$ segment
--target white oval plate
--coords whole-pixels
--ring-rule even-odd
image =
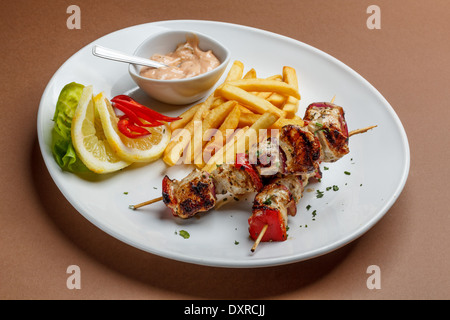
[[[378,91],[352,69],[325,53],[301,42],[269,32],[233,24],[205,21],[182,20],[151,23],[131,27],[108,34],[83,48],[64,63],[51,79],[44,92],[39,107],[37,127],[40,146],[45,163],[53,180],[67,199],[79,212],[96,226],[125,243],[148,252],[175,260],[204,265],[227,267],[259,267],[285,264],[304,260],[330,252],[361,236],[383,217],[399,196],[407,179],[410,162],[409,145],[403,126],[393,109]],[[161,180],[165,174],[178,180],[191,170],[186,167],[166,167],[162,160],[146,165],[129,167],[122,171],[92,180],[85,180],[74,174],[61,171],[53,158],[50,147],[53,114],[59,93],[65,84],[73,81],[93,86],[96,93],[103,91],[109,99],[118,94],[130,94],[139,101],[169,115],[178,115],[188,107],[172,107],[150,100],[135,85],[128,74],[126,64],[99,59],[91,54],[92,45],[97,44],[131,53],[147,36],[167,28],[196,31],[212,36],[230,49],[233,60],[243,61],[247,70],[254,68],[260,78],[282,73],[282,66],[292,66],[297,70],[301,96],[299,115],[303,116],[305,108],[312,102],[329,101],[336,94],[336,103],[344,107],[350,130],[377,124],[377,129],[350,138],[350,154],[335,163],[322,165],[323,181],[311,183],[299,204],[297,216],[289,218],[288,240],[283,242],[261,243],[254,254],[250,252],[252,242],[249,237],[247,220],[251,213],[252,194],[238,202],[233,200],[219,209],[189,220],[174,218],[162,202],[132,212],[127,206],[161,196]],[[180,230],[186,230],[191,236],[187,240],[179,235]],[[325,191],[322,198],[316,198],[316,190]],[[338,191],[325,189],[337,185]]]

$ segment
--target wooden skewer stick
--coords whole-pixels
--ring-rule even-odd
[[[134,205],[129,205],[129,209],[135,210],[141,207],[161,201],[164,198],[160,197],[159,197],[154,199],[150,200]],[[371,126],[364,128],[354,130],[349,133],[349,137],[358,134],[364,133],[378,126],[376,125],[372,126]],[[263,228],[261,233],[258,238],[255,242],[255,244],[252,248],[252,253],[254,250],[254,248],[256,248],[265,232],[267,228],[267,225]],[[332,102],[335,99],[333,98]]]
[[[268,227],[268,224],[265,224],[260,233],[254,243],[254,244],[251,249],[251,252],[254,252],[262,239]]]
[[[336,97],[336,95],[334,96],[333,97],[330,102],[330,103],[334,103],[334,101]]]
[[[364,128],[354,130],[349,133],[349,137],[356,134],[359,134],[367,132],[367,131],[376,127],[378,126],[376,125],[372,126],[371,126]]]
[[[134,205],[129,205],[129,209],[135,210],[143,206],[145,206],[163,200],[163,197],[158,197],[160,198],[157,198],[150,200]]]

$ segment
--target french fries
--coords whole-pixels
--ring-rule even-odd
[[[188,145],[194,132],[194,125],[196,121],[201,121],[202,116],[205,110],[209,110],[214,98],[212,94],[205,102],[201,103],[197,110],[195,112],[191,119],[184,128],[179,128],[179,131],[172,137],[171,141],[166,148],[163,157],[163,161],[170,166],[175,165],[178,161]]]
[[[225,163],[233,163],[235,159],[236,153],[245,153],[245,151],[249,150],[250,146],[257,142],[259,138],[259,134],[260,130],[267,129],[276,122],[279,118],[275,115],[271,113],[265,113],[250,127],[241,133],[236,135],[235,139],[229,142],[210,159],[207,164],[203,169],[208,172],[212,172],[216,166]]]
[[[298,81],[295,69],[287,66],[283,67],[282,74],[277,74],[264,78],[258,78],[256,70],[252,68],[244,74],[244,63],[236,60],[232,65],[223,83],[203,102],[196,104],[180,115],[180,120],[175,121],[170,124],[173,134],[172,140],[165,150],[163,160],[170,166],[180,163],[194,163],[197,167],[210,172],[219,164],[235,160],[236,153],[248,151],[251,146],[260,139],[259,130],[280,129],[287,124],[304,125],[303,120],[296,115],[301,97],[298,88]]]
[[[215,91],[215,95],[224,97],[230,100],[235,100],[240,103],[244,104],[247,108],[256,113],[263,114],[267,112],[273,113],[280,117],[284,117],[285,112],[272,104],[268,101],[262,98],[252,94],[238,87],[226,83],[221,86]]]
[[[226,118],[216,133],[206,145],[202,151],[203,156],[200,163],[196,163],[197,167],[202,168],[209,159],[214,155],[216,151],[221,149],[226,141],[228,141],[235,132],[238,127],[241,111],[238,105],[236,105]]]
[[[201,125],[200,130],[202,139],[195,139],[196,135],[194,134],[191,138],[191,142],[193,154],[194,164],[202,164],[203,152],[203,148],[213,135],[211,132],[218,128],[224,121],[238,102],[230,100],[224,103],[218,107],[210,111],[202,122],[198,121],[197,126],[199,122]]]
[[[180,119],[170,123],[170,128],[172,132],[176,130],[177,129],[184,127],[190,122],[199,108],[200,106],[201,108],[202,103],[199,103],[189,109],[185,112],[180,115]]]
[[[300,99],[300,95],[297,88],[290,84],[283,82],[275,80],[261,79],[242,79],[240,80],[229,81],[226,85],[234,86],[242,89],[246,91],[269,92],[273,92],[278,93],[283,95],[292,96],[297,99]]]
[[[282,107],[285,112],[286,112],[286,116],[289,118],[293,118],[297,112],[299,103],[298,98],[296,98],[291,96],[289,97],[288,97],[283,107]],[[298,90],[298,81],[295,69],[290,67],[285,66],[284,68],[283,66],[283,80],[287,83],[291,85]]]
[[[238,126],[241,127],[250,126],[258,120],[261,116],[261,115],[253,113],[241,113]]]
[[[252,68],[252,69],[247,72],[243,78],[244,79],[253,79],[257,78],[256,74],[256,70]]]
[[[272,129],[280,129],[284,126],[289,125],[293,125],[304,126],[304,122],[302,119],[292,118],[293,119],[280,118],[269,128]]]
[[[243,74],[244,66],[244,65],[241,61],[235,60],[237,61],[234,61],[227,76],[225,80],[225,82],[241,79]]]

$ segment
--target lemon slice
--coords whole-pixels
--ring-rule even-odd
[[[170,129],[167,125],[163,125],[156,127],[152,127],[146,128],[151,134],[147,136],[136,138],[128,138],[119,131],[117,124],[119,119],[115,114],[114,110],[109,100],[105,98],[104,94],[102,92],[94,98],[95,104],[100,116],[105,135],[111,147],[118,156],[127,161],[136,162],[151,162],[160,158],[169,142],[171,137],[171,133]]]
[[[110,146],[105,136],[101,121],[95,107],[93,96],[93,91],[92,86],[86,86],[83,91],[74,115],[72,120],[71,135],[73,145],[78,155],[84,164],[92,171],[96,173],[107,173],[119,170],[131,164],[117,156]]]

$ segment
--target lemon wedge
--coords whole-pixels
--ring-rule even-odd
[[[128,138],[119,131],[117,124],[119,120],[115,113],[113,107],[107,98],[101,93],[94,98],[95,104],[100,116],[105,135],[112,149],[118,156],[127,161],[134,162],[151,162],[160,158],[169,142],[171,137],[171,132],[169,126],[165,124],[157,127],[152,127],[146,128],[150,133],[150,135],[137,138]]]
[[[132,163],[128,161],[125,161],[116,154],[109,144],[105,135],[100,118],[95,105],[93,95],[93,90],[92,86],[86,86],[83,90],[81,97],[72,120],[71,132],[72,142],[77,153],[84,164],[92,171],[100,174],[113,172],[126,167]]]

